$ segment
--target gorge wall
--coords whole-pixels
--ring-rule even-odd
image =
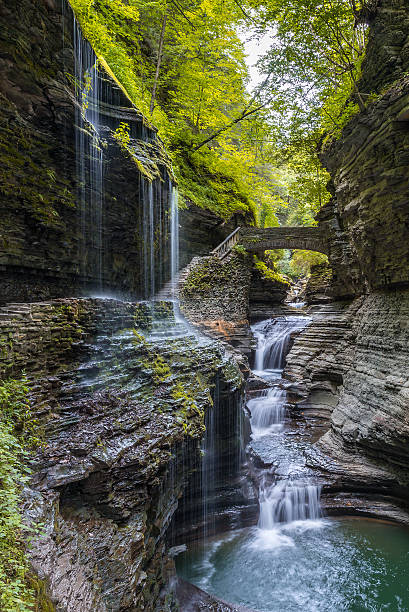
[[[204,430],[205,415],[216,401],[228,419],[234,414],[231,398],[236,398],[236,414],[240,413],[241,377],[234,363],[225,358],[219,346],[184,336],[163,343],[148,340],[152,325],[171,328],[174,324],[172,304],[157,302],[154,312],[146,305],[99,299],[63,299],[46,303],[22,304],[0,308],[1,376],[21,377],[23,370],[28,378],[30,413],[36,423],[40,444],[31,456],[31,478],[23,493],[24,513],[29,524],[41,529],[28,547],[29,559],[36,574],[44,583],[55,609],[82,611],[166,610],[175,605],[174,593],[169,588],[173,574],[172,562],[166,555],[165,534],[191,472],[200,465],[200,444]]]
[[[409,22],[406,3],[398,0],[392,3],[380,0],[370,15],[370,35],[359,90],[375,99],[367,104],[367,110],[356,115],[343,130],[341,137],[327,145],[320,156],[331,175],[333,199],[318,215],[320,227],[326,230],[331,242],[330,259],[333,275],[330,294],[343,301],[321,308],[310,327],[297,339],[288,359],[286,375],[296,396],[299,389],[307,387],[308,392],[299,406],[332,414],[330,431],[319,441],[319,447],[338,463],[325,468],[337,474],[344,484],[355,480],[355,490],[378,492],[387,491],[405,501],[408,496],[409,377],[407,365],[409,361],[408,295],[409,281],[409,203],[407,190],[409,166],[409,83],[406,73],[409,66]]]
[[[83,38],[67,0],[43,0],[15,2],[0,0],[0,81],[1,103],[0,154],[0,302],[9,302],[106,293],[145,298],[155,293],[170,276],[169,246],[170,216],[173,179],[170,162],[154,127],[140,114],[103,62],[98,63],[92,48]],[[181,238],[188,257],[208,252],[230,232],[230,225],[212,213],[191,206],[182,213],[195,232],[187,230]],[[205,228],[199,228],[204,219]]]

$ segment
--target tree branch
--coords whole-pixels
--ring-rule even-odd
[[[197,145],[192,149],[194,153],[195,152],[205,145],[213,140],[222,133],[236,124],[262,109],[267,105],[267,102],[251,110],[244,110],[241,115],[224,126],[215,132],[210,136]]]
[[[159,42],[156,69],[154,82],[152,92],[150,106],[150,114],[152,115],[155,105],[156,94],[159,77],[163,51],[163,46],[165,35],[167,19],[168,16],[167,7],[165,7],[162,24],[161,32]]]
[[[179,12],[190,25],[193,29],[196,29],[194,25],[177,2],[174,0],[170,0],[171,2],[176,8]]]
[[[238,1],[239,0],[233,0],[234,2],[238,7],[246,18],[254,23],[256,23],[256,22],[251,15],[250,15],[246,12]]]

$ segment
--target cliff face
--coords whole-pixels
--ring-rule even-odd
[[[0,142],[0,302],[25,301],[55,297],[108,293],[142,298],[154,294],[170,276],[169,245],[172,175],[169,161],[154,128],[147,123],[121,88],[97,59],[89,44],[84,40],[67,0],[56,0],[16,3],[9,0],[0,0],[0,81],[1,103]],[[206,253],[223,240],[237,220],[226,223],[209,212],[192,207],[183,212],[182,248],[189,260],[193,255]]]
[[[110,300],[70,299],[45,303],[21,304],[0,308],[1,375],[20,376],[23,368],[29,378],[31,415],[37,421],[42,443],[31,459],[32,479],[24,491],[24,511],[29,524],[42,525],[40,534],[33,539],[28,552],[33,569],[44,582],[56,609],[81,611],[170,610],[174,598],[168,588],[173,565],[166,555],[165,534],[190,474],[200,463],[200,443],[204,430],[205,414],[214,403],[226,397],[236,397],[238,414],[241,378],[235,366],[224,358],[219,346],[211,343],[204,345],[186,337],[166,342],[150,342],[143,337],[152,326],[152,311],[147,306]],[[174,325],[172,306],[159,302],[154,312],[154,326],[161,330]],[[230,403],[225,406],[230,417],[235,409]]]
[[[288,360],[286,375],[291,381],[295,398],[305,384],[309,391],[299,406],[332,414],[330,431],[320,440],[319,446],[339,463],[338,468],[328,468],[343,475],[343,483],[350,481],[355,470],[360,473],[358,489],[375,491],[379,486],[378,469],[383,470],[383,482],[389,482],[385,489],[405,500],[408,496],[408,452],[409,377],[407,365],[409,361],[407,316],[409,275],[409,205],[407,188],[409,175],[409,81],[405,73],[409,65],[408,43],[409,23],[407,2],[397,0],[393,3],[380,1],[371,16],[370,38],[360,88],[363,93],[373,93],[377,99],[368,105],[367,112],[356,115],[344,129],[340,138],[323,150],[322,159],[332,177],[333,199],[320,213],[319,222],[331,239],[330,259],[333,272],[332,291],[339,297],[348,298],[347,302],[321,308],[312,324],[296,341]]]
[[[403,285],[409,283],[409,212],[407,186],[409,167],[409,81],[406,75],[409,65],[409,22],[406,2],[399,0],[392,3],[380,0],[372,17],[367,52],[362,68],[362,78],[358,87],[363,94],[372,94],[377,99],[368,105],[367,112],[356,115],[344,129],[340,138],[328,146],[322,153],[321,158],[331,175],[334,193],[333,201],[320,213],[319,224],[326,228],[332,240],[331,257],[339,295],[352,295],[370,290]]]
[[[55,0],[18,3],[2,0],[0,7],[1,32],[0,65],[1,69],[0,192],[0,285],[1,301],[18,301],[76,295],[103,290],[142,296],[150,291],[143,274],[150,256],[145,253],[141,235],[151,222],[158,233],[155,257],[156,284],[168,278],[170,266],[165,258],[169,227],[168,213],[171,186],[168,171],[169,164],[159,139],[114,80],[96,60],[95,53],[82,37],[67,0]],[[120,124],[127,126],[127,136],[124,142],[114,136]],[[154,201],[154,219],[149,219],[149,197]]]

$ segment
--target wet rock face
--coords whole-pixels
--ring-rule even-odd
[[[59,610],[91,611],[167,610],[174,599],[168,588],[173,566],[166,555],[165,534],[191,471],[200,461],[199,448],[204,429],[205,412],[210,408],[217,378],[232,392],[241,384],[239,372],[223,357],[220,347],[211,342],[201,346],[185,337],[155,344],[146,341],[141,333],[151,326],[152,314],[147,306],[108,300],[89,300],[85,299],[12,306],[0,309],[1,364],[2,376],[19,375],[24,368],[30,380],[30,400],[33,417],[38,419],[43,445],[32,458],[32,480],[24,492],[24,511],[29,521],[43,523],[42,535],[34,539],[28,552],[35,572],[46,582],[52,600]],[[159,302],[154,316],[171,324],[172,307]]]
[[[266,316],[265,313],[278,305],[283,304],[286,298],[289,287],[286,283],[272,280],[265,278],[261,272],[254,266],[253,266],[251,274],[249,297],[249,306],[252,317],[256,317],[260,314],[262,316]]]
[[[403,0],[378,0],[374,2],[369,3],[364,17],[370,25],[369,38],[367,49],[367,53],[362,66],[362,77],[360,83],[360,91],[368,93],[374,92],[378,93],[387,86],[399,79],[407,68],[409,60],[409,49],[408,38],[409,22],[407,10],[407,2]]]
[[[408,321],[409,291],[376,292],[351,302],[318,307],[310,326],[297,337],[287,360],[285,376],[289,381],[289,398],[299,410],[311,415],[316,414],[330,419],[330,430],[319,440],[318,447],[324,455],[315,459],[316,464],[331,474],[339,490],[351,489],[357,491],[393,495],[406,503],[409,496],[408,483],[409,468],[408,439],[409,377],[408,372],[409,350]],[[324,454],[332,458],[329,463]]]
[[[179,210],[180,231],[179,235],[180,239],[180,263],[182,268],[189,264],[192,258],[196,256],[206,256],[226,238],[231,233],[239,226],[245,225],[246,221],[241,215],[235,214],[230,220],[226,221],[210,211],[191,204],[187,208]]]
[[[0,302],[29,301],[76,295],[103,289],[121,295],[144,296],[142,229],[143,223],[143,204],[147,202],[148,182],[138,168],[136,158],[154,179],[153,198],[165,205],[155,207],[155,226],[161,230],[166,244],[168,229],[166,203],[169,199],[168,161],[154,130],[145,126],[143,118],[115,82],[100,67],[99,82],[101,93],[100,115],[94,108],[94,99],[88,103],[98,117],[100,141],[93,151],[91,144],[95,135],[92,125],[86,121],[79,125],[79,97],[75,91],[81,84],[76,81],[73,14],[66,0],[42,2],[2,0],[0,4],[0,26],[2,33],[0,48],[0,90],[2,95],[0,149]],[[121,121],[128,124],[131,138],[128,152],[113,136]],[[157,285],[168,277],[170,266],[166,259],[167,249],[162,245],[161,255],[162,267],[156,266]],[[102,151],[103,196],[101,196],[93,164],[98,151]],[[93,56],[90,47],[82,40],[84,58]],[[80,139],[83,156],[78,151]]]
[[[356,315],[351,328],[356,339],[350,365],[345,374],[339,400],[332,414],[331,431],[323,440],[323,444],[331,446],[341,444],[352,453],[362,453],[371,459],[387,467],[402,485],[407,487],[409,472],[409,422],[408,418],[409,398],[409,375],[408,371],[409,353],[409,291],[374,292],[364,300]]]
[[[317,461],[329,472],[339,475],[338,485],[341,491],[349,486],[354,478],[359,491],[387,492],[407,501],[408,493],[408,367],[409,360],[407,320],[409,273],[409,209],[407,196],[409,147],[409,80],[406,73],[409,66],[408,40],[409,26],[407,3],[403,0],[391,2],[378,0],[370,15],[370,37],[359,89],[363,93],[374,94],[374,101],[368,104],[366,112],[355,115],[343,130],[341,137],[327,146],[321,153],[322,161],[331,174],[333,198],[319,213],[318,220],[330,243],[330,262],[333,274],[331,285],[332,295],[350,301],[317,308],[312,325],[296,340],[287,362],[286,375],[291,381],[292,399],[300,408],[330,415],[330,429],[319,442],[319,449],[332,458],[328,463],[322,458]],[[316,290],[313,277],[313,300]]]
[[[329,302],[333,300],[334,292],[334,288],[332,283],[333,275],[331,267],[327,263],[324,263],[313,266],[312,267],[304,292],[304,298],[308,304],[316,304]]]

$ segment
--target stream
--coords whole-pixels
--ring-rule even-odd
[[[225,601],[262,612],[301,611],[356,612],[389,610],[395,612],[408,611],[409,591],[409,577],[406,570],[409,562],[409,531],[401,527],[368,519],[331,519],[325,516],[320,503],[320,486],[314,473],[306,464],[305,454],[314,441],[301,422],[295,421],[288,416],[282,373],[291,343],[291,335],[302,330],[311,320],[302,314],[261,321],[251,328],[257,341],[253,375],[264,380],[267,386],[248,399],[246,409],[250,418],[251,436],[246,449],[248,473],[253,475],[253,486],[258,487],[259,516],[257,525],[208,536],[189,544],[188,550],[176,558],[178,576]]]

